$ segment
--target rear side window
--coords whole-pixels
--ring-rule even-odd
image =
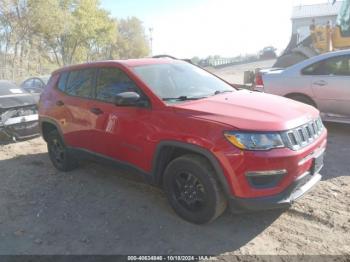
[[[70,71],[68,79],[65,89],[65,92],[70,95],[75,96],[77,96],[85,98],[91,98],[93,93],[94,76],[95,70],[93,69],[86,69],[82,70]]]
[[[112,66],[111,68],[103,68],[99,69],[96,88],[96,99],[101,100],[107,102],[113,102],[113,98],[118,94],[125,92],[135,92],[140,93],[135,83],[121,70]]]
[[[64,92],[65,92],[65,89],[68,77],[68,73],[67,72],[63,72],[60,76],[58,84],[58,89]]]

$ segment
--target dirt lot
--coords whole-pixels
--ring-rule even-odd
[[[0,254],[209,254],[216,255],[233,253],[238,254],[350,254],[350,126],[336,125],[328,125],[330,135],[323,181],[289,210],[240,215],[231,215],[227,213],[213,223],[205,226],[196,226],[183,221],[175,215],[168,205],[164,195],[161,191],[145,184],[133,175],[93,163],[86,163],[78,170],[68,173],[60,173],[53,168],[48,158],[45,144],[41,138],[0,147]]]

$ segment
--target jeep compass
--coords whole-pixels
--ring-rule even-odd
[[[188,221],[199,224],[208,223],[222,214],[228,206],[232,212],[253,211],[288,207],[320,181],[327,136],[327,131],[323,125],[317,109],[302,103],[272,95],[236,89],[216,76],[189,63],[173,59],[150,58],[133,60],[96,62],[66,67],[53,72],[48,84],[41,96],[39,104],[39,118],[42,135],[47,143],[50,158],[54,166],[61,171],[69,171],[78,167],[81,158],[91,157],[137,171],[150,183],[163,188],[172,207],[179,216]]]

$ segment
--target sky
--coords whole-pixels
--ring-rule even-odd
[[[197,56],[204,58],[210,55],[219,55],[225,57],[230,57],[247,54],[255,54],[265,46],[275,46],[280,53],[287,45],[291,35],[291,21],[292,7],[300,5],[333,2],[329,0],[245,0],[241,1],[235,0],[109,0],[101,0],[101,6],[110,12],[113,17],[124,18],[134,16],[138,17],[142,22],[149,37],[149,28],[153,28],[153,43],[152,47],[153,55],[166,54],[181,58],[190,58]]]

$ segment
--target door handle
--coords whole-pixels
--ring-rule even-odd
[[[63,106],[64,104],[64,102],[60,100],[56,102],[56,105],[59,106]]]
[[[322,80],[318,81],[317,81],[313,83],[314,85],[323,86],[327,85],[328,83],[326,81]]]
[[[91,112],[96,115],[104,114],[103,113],[103,111],[99,108],[91,108],[90,111]]]

